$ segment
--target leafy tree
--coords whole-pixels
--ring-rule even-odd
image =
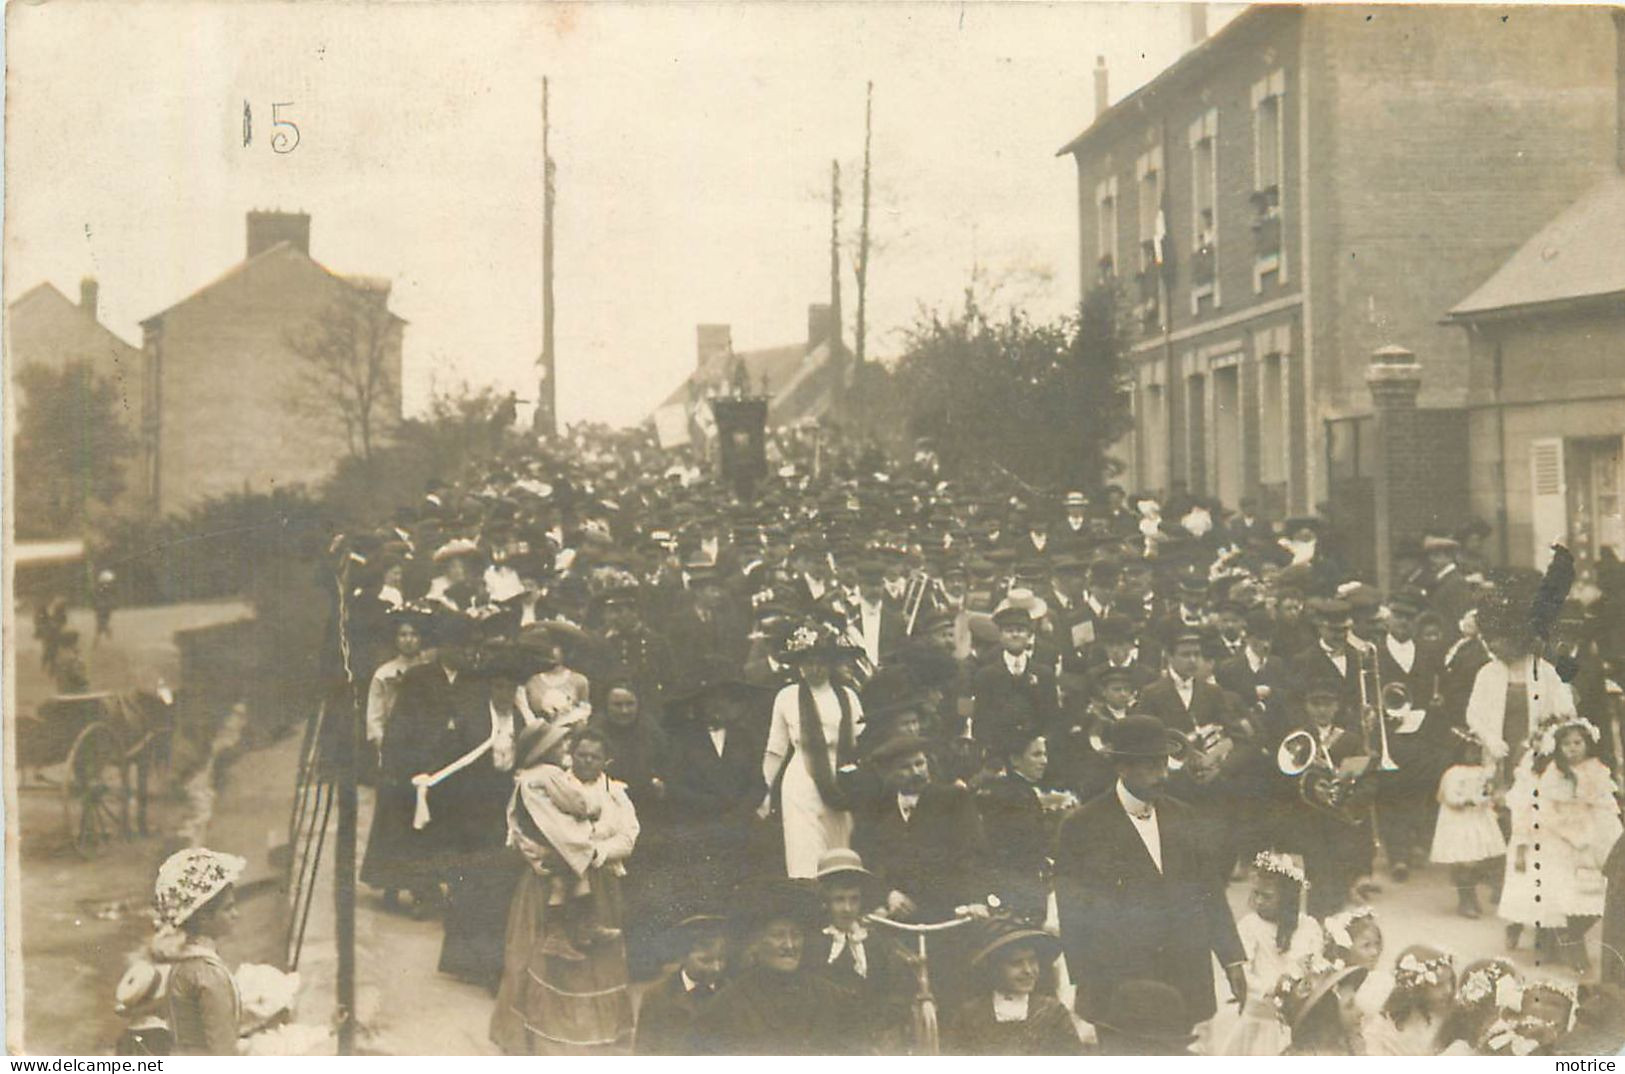
[[[394,379],[400,356],[402,321],[387,308],[388,287],[359,283],[342,290],[337,298],[314,317],[286,334],[286,344],[298,359],[297,376],[286,404],[296,412],[342,429],[349,455],[368,462],[399,409],[399,386]]]
[[[999,466],[1027,483],[1054,491],[1067,487],[1098,490],[1113,470],[1106,451],[1132,427],[1121,366],[1121,344],[1113,292],[1098,288],[1087,297],[1077,314],[1051,323],[1036,322],[1016,308],[998,320],[988,314],[969,290],[962,308],[945,317],[937,312],[923,314],[908,334],[908,346],[895,372],[896,396],[906,409],[914,436],[929,438],[948,473]]]
[[[465,382],[450,391],[436,392],[424,417],[402,420],[388,445],[376,448],[370,461],[353,457],[341,460],[323,492],[337,517],[359,519],[385,517],[398,506],[418,503],[429,479],[452,481],[461,477],[470,465],[495,457],[515,436],[503,422],[509,397],[488,387],[475,390]]]
[[[35,362],[18,371],[16,382],[23,396],[14,456],[16,468],[16,533],[22,539],[81,533],[95,505],[110,505],[126,486],[125,465],[138,445],[123,416],[121,392],[110,378],[97,375],[89,364],[80,360],[57,370]]]

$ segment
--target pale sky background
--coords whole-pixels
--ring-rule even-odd
[[[56,0],[7,6],[6,301],[47,279],[76,299],[81,275],[99,278],[104,323],[139,345],[139,324],[242,260],[249,208],[304,209],[312,214],[312,256],[336,271],[391,277],[394,309],[407,319],[405,401],[410,411],[438,384],[462,381],[531,390],[540,342],[541,76],[549,75],[559,190],[556,244],[560,415],[564,419],[636,423],[693,368],[697,322],[729,322],[740,351],[803,340],[808,303],[828,300],[829,161],[843,160],[844,230],[856,236],[865,80],[876,82],[869,355],[891,357],[918,308],[956,303],[977,265],[1007,298],[1042,316],[1061,313],[1078,300],[1074,166],[1053,153],[1092,120],[1094,56],[1107,56],[1114,101],[1149,79],[1190,46],[1186,4],[804,4],[543,6],[526,4],[136,3]],[[273,101],[301,127],[301,145],[282,156],[268,146]],[[856,288],[848,265],[842,293],[850,340]],[[241,147],[243,100],[255,112],[255,144]],[[1210,33],[1241,8],[1211,6]]]

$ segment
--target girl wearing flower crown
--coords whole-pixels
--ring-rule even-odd
[[[1500,872],[1507,846],[1496,819],[1493,787],[1495,767],[1486,763],[1482,743],[1474,734],[1454,728],[1456,753],[1453,763],[1440,778],[1437,796],[1440,805],[1430,857],[1434,863],[1449,865],[1458,894],[1458,914],[1474,920],[1482,916],[1477,890],[1479,883],[1493,883],[1493,874]]]
[[[1488,1033],[1490,1026],[1510,1013],[1517,1011],[1521,1004],[1522,984],[1514,965],[1504,957],[1476,960],[1462,967],[1452,1009],[1439,1039],[1450,1043],[1441,1054],[1449,1056],[1475,1055]]]
[[[1377,1016],[1393,985],[1392,973],[1377,969],[1384,949],[1384,938],[1374,910],[1369,906],[1358,906],[1326,917],[1321,925],[1325,936],[1324,957],[1331,961],[1364,968],[1367,972],[1357,989],[1359,1010],[1369,1019]]]
[[[1605,889],[1601,863],[1620,835],[1620,818],[1614,796],[1614,779],[1603,762],[1592,755],[1602,734],[1588,719],[1574,717],[1547,722],[1532,744],[1532,793],[1526,844],[1510,864],[1510,875],[1539,873],[1540,898],[1534,910],[1537,928],[1551,928],[1558,935],[1558,953],[1581,975],[1592,967],[1586,951],[1586,935],[1602,913]]]
[[[1236,924],[1247,957],[1243,969],[1246,976],[1248,998],[1240,1018],[1223,1045],[1221,1054],[1236,1056],[1273,1056],[1282,1054],[1291,1038],[1278,1006],[1269,999],[1283,977],[1321,951],[1325,941],[1319,924],[1304,912],[1304,896],[1308,886],[1299,857],[1265,850],[1255,857],[1251,875],[1250,912]]]
[[[1456,981],[1452,957],[1446,953],[1424,945],[1412,945],[1401,952],[1394,969],[1394,986],[1378,1017],[1364,1025],[1368,1055],[1413,1056],[1438,1054],[1446,1043],[1439,1040],[1454,1001]]]

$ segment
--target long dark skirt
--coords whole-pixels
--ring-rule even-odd
[[[633,1025],[625,949],[621,941],[602,941],[589,948],[584,961],[571,961],[543,954],[543,941],[547,929],[563,929],[564,921],[558,907],[548,908],[549,881],[527,867],[511,902],[505,946],[505,962],[490,1031],[492,1040],[508,1054],[527,1055],[625,1054],[629,1048]],[[597,921],[619,927],[622,918],[618,877],[595,871],[594,882],[602,885],[596,897]]]
[[[421,831],[412,828],[417,794],[410,784],[391,783],[377,787],[373,817],[360,878],[363,883],[381,889],[427,892],[439,884],[444,868],[438,835],[432,825]]]
[[[504,959],[504,938],[510,906],[522,870],[529,872],[521,857],[510,848],[500,847],[470,854],[449,871],[443,943],[438,969],[442,972],[495,990],[502,975]]]

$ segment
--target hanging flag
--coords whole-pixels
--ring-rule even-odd
[[[654,420],[659,444],[662,449],[668,450],[687,445],[690,441],[689,417],[687,410],[681,403],[662,407],[655,411]]]

